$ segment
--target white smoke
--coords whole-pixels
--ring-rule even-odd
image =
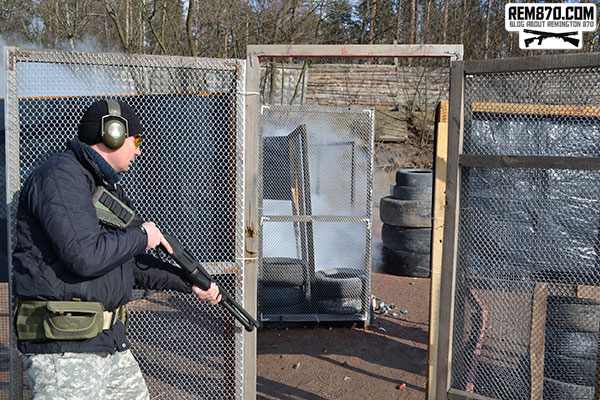
[[[20,87],[19,97],[54,96],[71,96],[84,94],[76,84],[79,80],[75,73],[59,64],[49,64],[44,68],[32,67],[35,63],[28,67],[25,63],[19,71],[21,81],[27,82],[28,74],[33,74],[32,78],[40,72],[48,76],[47,80],[36,83],[36,87]],[[94,95],[129,94],[132,90],[132,85],[115,85],[115,79],[111,78],[99,66],[98,71],[99,77],[85,87],[89,87],[89,94]],[[73,42],[63,41],[58,44],[57,49],[62,50],[82,52],[98,52],[103,50],[95,37],[87,36],[82,39]],[[16,35],[0,36],[0,47],[3,51],[3,59],[6,52],[5,47],[9,46],[26,49],[40,49],[40,45],[26,41]],[[0,79],[0,98],[6,98],[4,83],[6,79]],[[111,52],[121,52],[116,46]],[[56,79],[60,79],[60,84],[56,85]],[[6,67],[6,61],[3,66]]]
[[[286,136],[302,123],[307,125],[309,165],[309,179],[306,183],[310,185],[311,201],[311,216],[366,217],[370,206],[367,192],[369,180],[368,167],[371,156],[368,150],[368,144],[351,129],[352,123],[348,123],[354,116],[349,113],[300,112],[308,116],[300,120],[296,119],[298,115],[291,113],[271,124],[265,124],[263,132],[264,136]],[[368,252],[368,224],[364,220],[356,222],[341,221],[335,222],[326,222],[316,221],[312,223],[315,271],[336,268],[350,268],[364,270],[367,263],[371,265],[371,260],[366,260]],[[279,257],[302,258],[300,232],[302,224],[287,222],[274,222],[264,221],[263,226],[263,257]],[[270,200],[264,199],[263,204],[263,215],[293,215],[292,200]],[[357,118],[366,122],[366,118]],[[281,188],[283,192],[290,188]],[[362,113],[358,109],[357,116]]]

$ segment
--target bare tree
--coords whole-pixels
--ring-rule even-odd
[[[130,52],[131,48],[131,44],[129,40],[129,30],[128,17],[126,13],[122,13],[123,6],[122,2],[118,1],[110,0],[101,0],[108,14],[112,20],[114,24],[117,31],[118,37],[120,41],[122,49],[126,52]],[[122,20],[121,15],[125,15],[125,21]],[[124,0],[128,2],[129,4],[129,0]],[[125,26],[122,25],[125,23]]]
[[[442,39],[442,43],[447,43],[447,33],[449,17],[449,4],[451,0],[443,0],[443,19],[442,24],[443,30]]]
[[[197,43],[195,36],[193,32],[193,27],[194,15],[198,16],[197,15],[198,9],[197,11],[197,6],[195,0],[189,0],[188,6],[188,10],[186,20],[186,36],[188,44],[189,50],[189,56],[196,56],[198,52]]]
[[[374,45],[374,41],[376,33],[376,26],[377,4],[377,0],[372,0],[371,6],[371,10],[369,27],[369,43]]]
[[[413,45],[416,41],[417,17],[417,9],[416,0],[411,0],[410,17],[409,38],[409,43]]]
[[[488,0],[487,4],[486,15],[485,21],[486,19],[485,38],[484,55],[484,59],[487,59],[489,55],[489,48],[490,30],[490,26],[492,6],[492,0]]]
[[[504,1],[494,0],[228,0],[2,0],[0,8],[0,32],[7,43],[25,41],[47,47],[75,48],[77,41],[90,37],[102,47],[98,50],[114,51],[116,47],[126,52],[214,57],[244,57],[247,43],[411,43],[463,43],[465,47],[465,59],[528,55],[516,45],[516,34],[504,30]],[[599,50],[600,38],[598,32],[585,34],[584,51]]]

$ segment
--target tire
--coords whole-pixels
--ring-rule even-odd
[[[402,169],[396,172],[396,184],[400,186],[423,186],[432,187],[433,181],[433,171],[430,169]]]
[[[398,250],[423,254],[429,254],[431,247],[431,228],[408,228],[391,226],[383,223],[382,232],[382,237],[383,247],[393,250]]]
[[[274,315],[289,315],[306,314],[310,313],[309,308],[307,303],[301,303],[293,305],[281,307],[273,306],[264,306],[261,310],[261,314]]]
[[[262,286],[260,292],[261,308],[287,307],[302,303],[307,300],[304,291],[301,287],[276,287]]]
[[[263,258],[262,271],[260,278],[260,284],[273,287],[294,287],[304,285],[307,281],[307,273],[308,269],[305,262],[299,259],[274,257],[270,257],[266,258]]]
[[[394,185],[392,195],[392,197],[396,199],[407,200],[422,200],[431,202],[433,195],[432,188],[424,186],[406,186]]]
[[[312,289],[313,300],[318,301],[326,299],[359,299],[362,295],[364,276],[364,271],[356,269],[344,268],[330,269],[316,272],[315,277],[315,283]]]
[[[546,328],[546,347],[547,351],[553,353],[573,358],[596,359],[598,348],[598,334],[585,332],[572,332],[554,328]]]
[[[432,207],[431,202],[427,202],[418,200],[403,200],[395,199],[389,196],[380,199],[380,219],[384,224],[401,227],[418,228],[430,228],[432,225]]]
[[[557,354],[546,352],[544,362],[544,376],[553,379],[572,384],[587,386],[595,386],[596,382],[596,359],[590,360],[579,358],[568,357]]]
[[[563,400],[567,399],[588,400],[586,399],[593,400],[595,393],[594,387],[590,386],[583,386],[571,384],[548,378],[544,378],[543,383],[543,400]]]
[[[362,307],[362,303],[360,299],[354,298],[346,299],[348,298],[340,298],[338,299],[326,299],[317,301],[317,309],[319,313],[327,314],[342,315],[357,314],[361,312]]]
[[[600,329],[600,303],[592,300],[570,297],[551,297],[548,299],[547,316],[547,325],[554,328],[559,328],[565,330],[579,332],[593,332],[597,333]]]
[[[430,254],[422,254],[397,250],[393,250],[383,247],[382,250],[382,268],[386,273],[403,276],[428,278],[430,275]]]

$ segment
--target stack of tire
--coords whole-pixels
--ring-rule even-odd
[[[312,300],[316,307],[318,313],[333,315],[344,315],[357,314],[361,313],[365,296],[364,291],[365,275],[364,271],[358,269],[344,268],[335,268],[315,272],[315,281],[311,295]]]
[[[259,313],[273,315],[293,315],[307,313],[309,312],[309,307],[306,295],[308,291],[308,273],[307,264],[303,261],[299,259],[278,257],[264,257],[261,272],[259,276]]]
[[[429,169],[403,169],[396,172],[396,184],[393,188],[392,195],[382,198],[380,202],[380,218],[383,223],[382,234],[382,269],[389,274],[416,277],[430,277],[430,253],[432,218],[432,199],[433,171]]]
[[[598,343],[600,326],[600,303],[593,300],[570,297],[548,297],[545,339],[544,376],[543,396],[544,400],[573,399],[594,399],[597,374]]]

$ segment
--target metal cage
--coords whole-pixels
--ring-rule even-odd
[[[366,321],[369,313],[371,254],[371,222],[373,166],[374,110],[355,107],[292,106],[263,106],[260,118],[261,145],[259,166],[261,180],[259,186],[261,233],[259,260],[258,293],[259,317],[265,322],[300,321]]]

